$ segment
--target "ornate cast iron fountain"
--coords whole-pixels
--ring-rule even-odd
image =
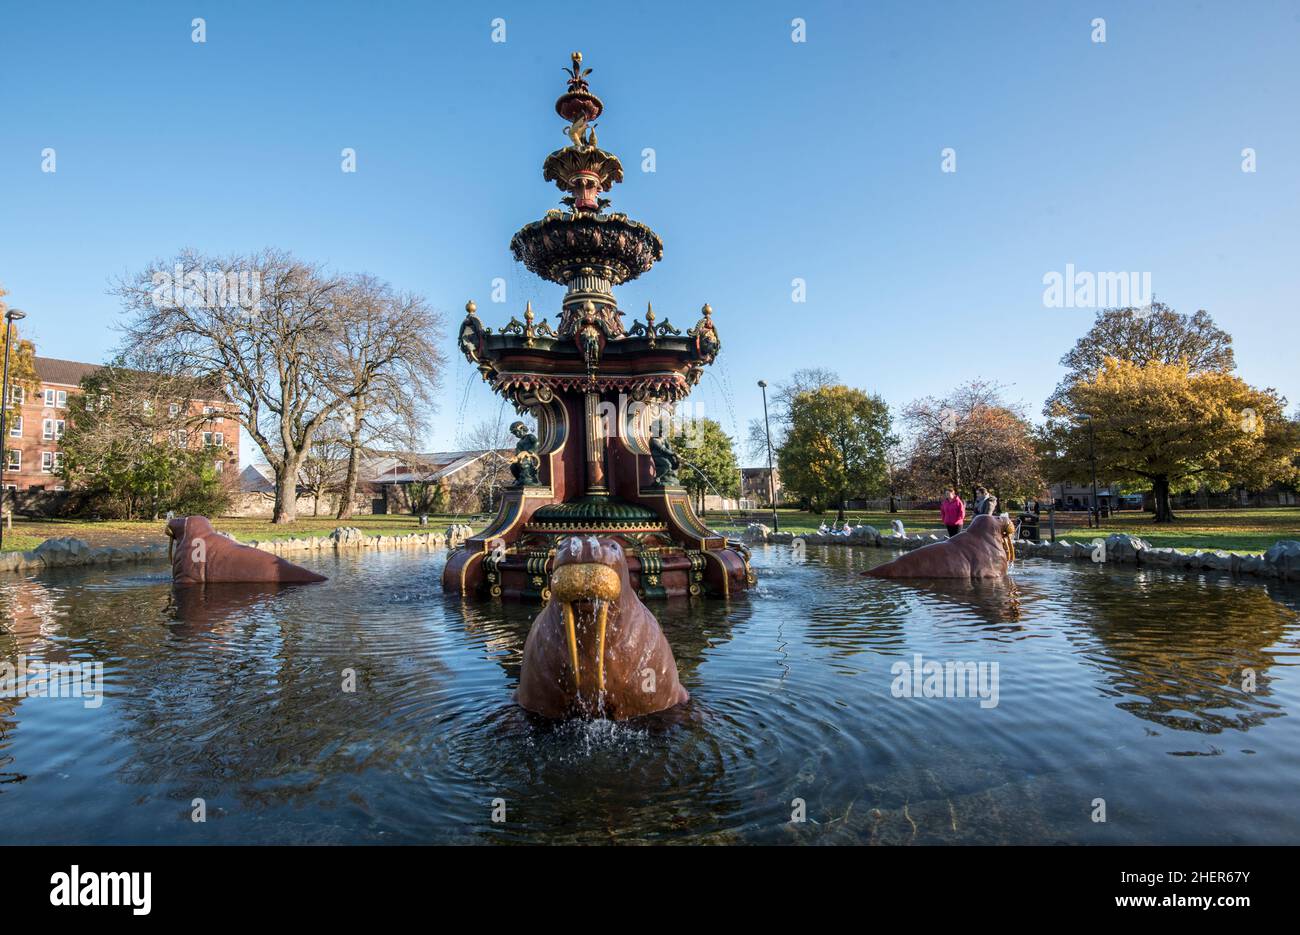
[[[606,213],[610,200],[599,196],[624,178],[618,157],[598,148],[594,122],[604,107],[589,88],[580,53],[573,53],[567,91],[555,103],[571,144],[547,156],[542,176],[563,191],[566,210],[555,209],[516,232],[510,244],[515,258],[540,277],[567,287],[556,327],[537,320],[531,307],[496,331],[482,322],[472,301],[459,331],[459,347],[493,389],[538,423],[535,436],[520,422],[511,427],[519,442],[512,470],[514,485],[506,491],[494,522],[450,556],[443,574],[444,589],[466,595],[545,600],[557,541],[574,534],[615,538],[623,544],[633,585],[642,596],[731,595],[753,582],[745,547],[708,528],[695,513],[676,472],[681,460],[667,431],[673,406],[686,396],[721,349],[718,332],[707,303],[697,324],[684,333],[647,307],[645,318],[625,327],[612,288],[644,274],[662,257],[663,245],[655,231],[621,213]]]

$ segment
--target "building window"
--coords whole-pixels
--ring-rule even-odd
[[[23,418],[19,416],[13,419],[9,425],[8,434],[12,437],[21,437],[23,432]]]
[[[224,436],[222,432],[208,432],[206,431],[202,433],[204,447],[224,447]]]
[[[42,439],[47,441],[60,439],[63,437],[65,428],[65,421],[60,419],[44,419],[42,425]]]
[[[42,463],[41,470],[45,473],[56,473],[61,469],[62,453],[60,452],[43,451],[41,454],[42,458]]]
[[[173,403],[168,406],[168,417],[174,419],[180,415],[180,408],[179,404]]]
[[[6,469],[12,471],[17,471],[21,470],[21,451],[16,449],[8,449],[6,453],[7,455],[7,462]]]
[[[224,462],[220,460],[214,462],[214,469],[216,473],[220,475],[224,472]]]
[[[14,386],[10,388],[10,400],[13,405],[22,405],[25,401],[25,389],[20,386]]]

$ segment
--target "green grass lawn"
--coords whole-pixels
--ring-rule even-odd
[[[482,527],[482,519],[450,516],[430,516],[428,527],[420,527],[416,515],[360,515],[341,522],[330,516],[300,516],[295,523],[277,526],[262,518],[219,518],[213,522],[218,530],[232,534],[239,541],[263,541],[326,535],[339,525],[357,526],[367,535],[403,535],[420,532],[441,532],[452,522],[468,522],[477,529]],[[70,536],[84,540],[94,546],[166,542],[163,521],[96,521],[76,519],[51,519],[43,520],[15,519],[12,532],[5,530],[4,551],[26,551],[34,548],[46,539]]]
[[[44,541],[45,537],[22,534],[16,531],[11,533],[6,529],[3,540],[3,551],[7,552],[14,551],[30,551]]]
[[[1084,541],[1114,533],[1123,533],[1140,537],[1154,547],[1173,547],[1187,550],[1214,549],[1242,552],[1262,552],[1280,539],[1300,539],[1300,506],[1241,510],[1177,511],[1178,520],[1171,524],[1154,524],[1149,513],[1141,511],[1124,511],[1107,518],[1100,529],[1086,527],[1086,513],[1058,514],[1057,538]],[[886,532],[895,518],[901,520],[909,534],[942,529],[937,510],[929,511],[870,512],[850,511],[846,514],[852,524],[866,523]],[[794,510],[778,510],[780,530],[798,533],[814,532],[822,522],[832,525],[837,517],[833,511],[820,515]],[[727,524],[726,514],[709,514],[709,521],[720,528]],[[1048,539],[1048,517],[1042,514],[1042,539]]]

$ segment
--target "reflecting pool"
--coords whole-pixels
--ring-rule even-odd
[[[1300,680],[1296,679],[1300,588],[1179,572],[1022,560],[1010,584],[909,585],[860,577],[860,571],[894,556],[885,550],[809,546],[802,562],[784,545],[756,549],[757,590],[732,602],[649,603],[664,627],[692,701],[679,709],[631,723],[545,723],[512,703],[526,632],[536,608],[448,599],[437,584],[445,552],[399,552],[323,557],[303,563],[331,577],[328,583],[282,590],[215,587],[175,597],[166,572],[74,569],[0,580],[0,665],[102,664],[102,697],[0,697],[0,843],[474,842],[1051,843],[1300,843]]]

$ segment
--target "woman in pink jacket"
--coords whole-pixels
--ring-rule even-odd
[[[957,535],[961,532],[965,516],[965,506],[961,498],[957,496],[953,487],[947,487],[940,508],[941,519],[950,537]]]

